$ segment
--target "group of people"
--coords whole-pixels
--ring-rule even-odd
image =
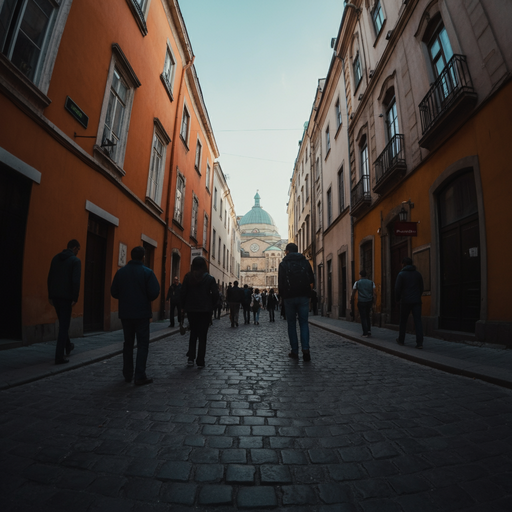
[[[259,325],[259,313],[262,308],[268,309],[270,322],[275,322],[274,311],[280,302],[287,322],[289,340],[291,349],[288,357],[299,360],[299,337],[304,362],[311,361],[309,342],[309,321],[310,301],[314,284],[314,275],[310,264],[294,243],[289,243],[285,249],[285,256],[279,265],[278,278],[278,290],[271,289],[263,295],[257,288],[253,290],[246,285],[241,289],[236,280],[228,290],[226,299],[229,305],[231,327],[237,327],[240,307],[244,310],[244,323],[250,323],[250,313],[253,313],[254,324]],[[123,375],[126,382],[134,381],[135,385],[145,385],[154,382],[146,374],[151,319],[153,315],[151,304],[160,294],[160,286],[154,272],[144,265],[145,250],[141,245],[132,249],[130,261],[115,274],[111,287],[111,295],[119,301],[118,313],[122,324],[124,337],[123,354]],[[176,308],[179,323],[187,315],[190,331],[186,365],[204,367],[208,329],[212,322],[212,315],[218,306],[221,297],[215,278],[209,274],[206,260],[202,257],[195,257],[182,283],[175,276],[166,296],[171,308],[171,326],[174,326],[174,312]],[[52,259],[47,281],[49,301],[55,308],[59,322],[59,327],[55,355],[55,364],[64,364],[74,348],[69,336],[72,309],[78,300],[81,280],[81,262],[77,255],[81,247],[77,240],[71,240],[65,249]],[[395,289],[397,300],[401,300],[400,332],[397,342],[403,346],[408,315],[412,312],[415,323],[418,348],[422,348],[423,336],[421,322],[421,297],[424,282],[409,258],[405,258],[403,271],[398,276]],[[370,336],[371,323],[369,317],[375,296],[375,284],[366,278],[364,269],[360,273],[361,279],[355,283],[353,294],[358,293],[364,335]],[[137,337],[137,354],[135,364],[133,355],[135,339]],[[300,329],[297,335],[297,321]]]

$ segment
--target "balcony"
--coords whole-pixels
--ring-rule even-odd
[[[440,74],[419,106],[423,136],[419,142],[421,147],[431,150],[460,126],[467,117],[477,100],[477,95],[473,87],[465,55],[454,55]]]
[[[366,211],[369,207],[371,203],[370,180],[370,175],[363,175],[359,182],[355,185],[351,192],[351,216],[357,216]]]
[[[382,194],[401,178],[405,174],[406,168],[404,141],[404,135],[400,134],[396,134],[386,146],[375,162],[375,168],[376,182],[373,190],[375,193]]]

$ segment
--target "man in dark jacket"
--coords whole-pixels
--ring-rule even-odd
[[[298,340],[296,328],[296,320],[298,316],[300,332],[300,337],[304,361],[311,361],[309,346],[309,326],[308,322],[309,302],[311,291],[314,285],[314,275],[311,266],[304,256],[298,252],[298,248],[296,244],[290,242],[285,249],[285,256],[279,266],[278,277],[279,295],[283,298],[285,307],[286,317],[288,324],[288,332],[291,348],[289,356],[294,359],[298,359]]]
[[[173,284],[169,287],[167,295],[166,300],[170,302],[170,327],[174,327],[175,324],[174,319],[174,310],[177,309],[177,319],[179,324],[181,321],[181,308],[180,301],[181,285],[177,276],[175,276],[174,279]]]
[[[122,323],[124,335],[123,358],[123,373],[126,382],[131,382],[134,376],[136,385],[151,384],[154,380],[146,377],[146,366],[149,345],[150,323],[152,316],[151,302],[157,298],[160,292],[160,287],[154,272],[143,264],[145,249],[139,246],[131,250],[131,259],[125,267],[118,270],[111,285],[111,293],[113,297],[119,300],[119,317]],[[137,337],[137,355],[134,375],[133,353],[135,337]]]
[[[72,308],[78,300],[81,276],[81,262],[77,255],[80,249],[80,245],[78,241],[74,239],[67,243],[67,249],[56,255],[52,260],[47,280],[48,293],[49,301],[55,308],[59,322],[59,330],[57,341],[55,356],[55,364],[62,364],[70,361],[64,357],[64,350],[68,356],[74,347],[69,338],[69,329],[71,320]]]
[[[226,300],[229,306],[230,310],[230,317],[231,327],[238,327],[238,323],[239,315],[240,305],[244,298],[244,293],[242,289],[238,285],[238,281],[234,281],[233,285],[230,289],[229,286],[227,290]]]
[[[423,349],[423,330],[421,316],[421,297],[424,289],[422,276],[416,269],[411,258],[407,257],[402,260],[403,267],[402,271],[398,274],[395,286],[395,291],[396,301],[400,303],[400,313],[399,336],[396,341],[400,345],[404,345],[405,339],[407,321],[410,313],[412,312],[416,334],[416,348]]]
[[[242,303],[244,319],[244,324],[250,324],[250,312],[251,314],[250,307],[251,297],[252,293],[247,284],[245,284],[243,290],[242,288],[243,294]]]

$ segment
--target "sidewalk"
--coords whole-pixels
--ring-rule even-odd
[[[94,335],[70,339],[76,345],[69,358],[69,363],[61,365],[54,365],[55,347],[56,341],[37,343],[29,346],[2,350],[0,352],[0,390],[6,389],[70,370],[112,357],[122,353],[123,345],[123,330],[104,332]],[[150,343],[180,332],[178,323],[174,328],[169,327],[169,319],[150,323]]]
[[[360,323],[318,316],[310,316],[309,320],[310,324],[340,335],[348,339],[385,352],[417,363],[451,373],[477,379],[508,388],[512,388],[512,350],[496,346],[482,345],[459,342],[446,341],[430,337],[424,337],[423,350],[416,349],[415,337],[412,333],[406,335],[405,346],[400,346],[395,342],[399,332],[389,329],[372,326],[372,336],[368,338],[363,338]]]
[[[512,350],[486,346],[479,346],[463,343],[449,342],[425,336],[423,350],[416,349],[414,335],[407,334],[405,346],[399,346],[396,342],[397,332],[389,329],[372,326],[372,338],[362,338],[361,327],[359,323],[317,316],[310,316],[310,324],[342,336],[351,340],[405,359],[451,373],[478,379],[512,389]],[[123,334],[121,330],[71,339],[75,346],[67,364],[61,365],[54,365],[55,341],[0,351],[0,390],[23,384],[90,364],[122,353]],[[173,335],[178,335],[179,327],[169,328],[169,320],[150,323],[150,343]]]

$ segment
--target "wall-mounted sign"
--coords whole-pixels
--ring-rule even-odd
[[[68,112],[86,129],[88,125],[88,117],[78,106],[68,95],[65,102],[65,107]]]
[[[395,236],[417,236],[417,222],[396,222],[394,225]]]
[[[127,255],[127,247],[124,243],[120,242],[119,246],[118,267],[122,267],[126,265]]]

